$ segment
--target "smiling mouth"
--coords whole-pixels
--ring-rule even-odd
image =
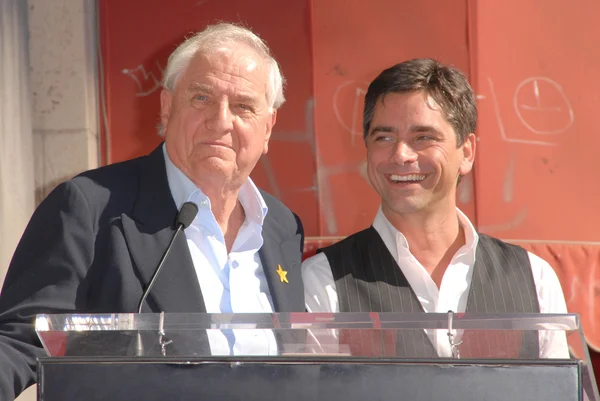
[[[389,180],[393,183],[398,184],[398,183],[407,184],[418,183],[422,181],[426,178],[427,174],[410,174],[404,175],[392,174],[387,176]]]

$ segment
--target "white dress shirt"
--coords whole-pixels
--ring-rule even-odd
[[[238,198],[245,212],[246,217],[237,234],[230,252],[228,254],[223,233],[212,212],[209,198],[184,174],[172,163],[163,144],[168,182],[173,199],[179,210],[185,201],[193,202],[200,208],[193,222],[185,231],[187,242],[200,286],[207,313],[272,313],[273,309],[271,296],[258,252],[263,244],[262,226],[268,210],[265,202],[260,193],[249,177],[241,188]],[[277,355],[277,344],[271,330],[207,330],[212,355]]]
[[[443,276],[439,289],[423,266],[411,253],[405,236],[394,227],[385,216],[380,207],[374,220],[373,226],[401,269],[420,302],[425,312],[434,313],[446,313],[451,310],[457,313],[465,312],[475,260],[476,249],[479,237],[470,220],[457,208],[458,217],[465,234],[465,244],[456,252]],[[302,276],[304,284],[306,308],[310,312],[339,312],[339,307],[336,287],[328,260],[324,253],[320,253],[302,262]],[[557,275],[549,264],[538,256],[528,252],[541,313],[567,313],[566,303]],[[540,357],[547,358],[568,358],[569,354],[564,331],[539,331]],[[428,330],[426,331],[440,356],[452,356],[446,330]]]

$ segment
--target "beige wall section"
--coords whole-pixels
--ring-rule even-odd
[[[30,51],[34,141],[36,198],[38,203],[59,183],[82,171],[98,166],[97,70],[96,65],[97,34],[95,0],[89,0],[28,0],[29,10]]]
[[[0,0],[0,286],[2,284],[9,262],[34,208],[34,175],[31,97],[29,81],[28,57],[27,28],[27,4],[18,0]]]
[[[96,5],[94,0],[28,0],[29,12],[29,48],[33,110],[36,204],[40,202],[57,184],[81,172],[98,166],[98,126],[97,103],[98,95],[96,57],[97,46]],[[33,386],[18,398],[19,401],[33,401],[37,398]]]

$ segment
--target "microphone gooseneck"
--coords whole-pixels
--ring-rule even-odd
[[[198,206],[192,202],[185,202],[178,213],[176,218],[175,231],[153,274],[151,279],[144,292],[138,304],[137,312],[141,314],[142,307],[156,280],[172,247],[175,240],[180,232],[187,228],[194,220],[198,212]]]
[[[182,206],[176,217],[175,227],[175,231],[152,276],[139,302],[137,310],[138,314],[141,313],[142,307],[156,280],[173,245],[175,240],[180,232],[187,228],[193,221],[198,212],[198,208],[196,204],[192,202],[185,202]],[[144,347],[141,332],[138,330],[134,343],[134,351],[136,356],[140,357],[144,355]]]

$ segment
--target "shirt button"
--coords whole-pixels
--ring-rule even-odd
[[[236,260],[235,259],[232,263],[232,267],[235,268],[237,268],[239,265],[238,261]]]
[[[203,199],[201,202],[201,206],[203,207],[207,207],[208,203],[206,199]]]

